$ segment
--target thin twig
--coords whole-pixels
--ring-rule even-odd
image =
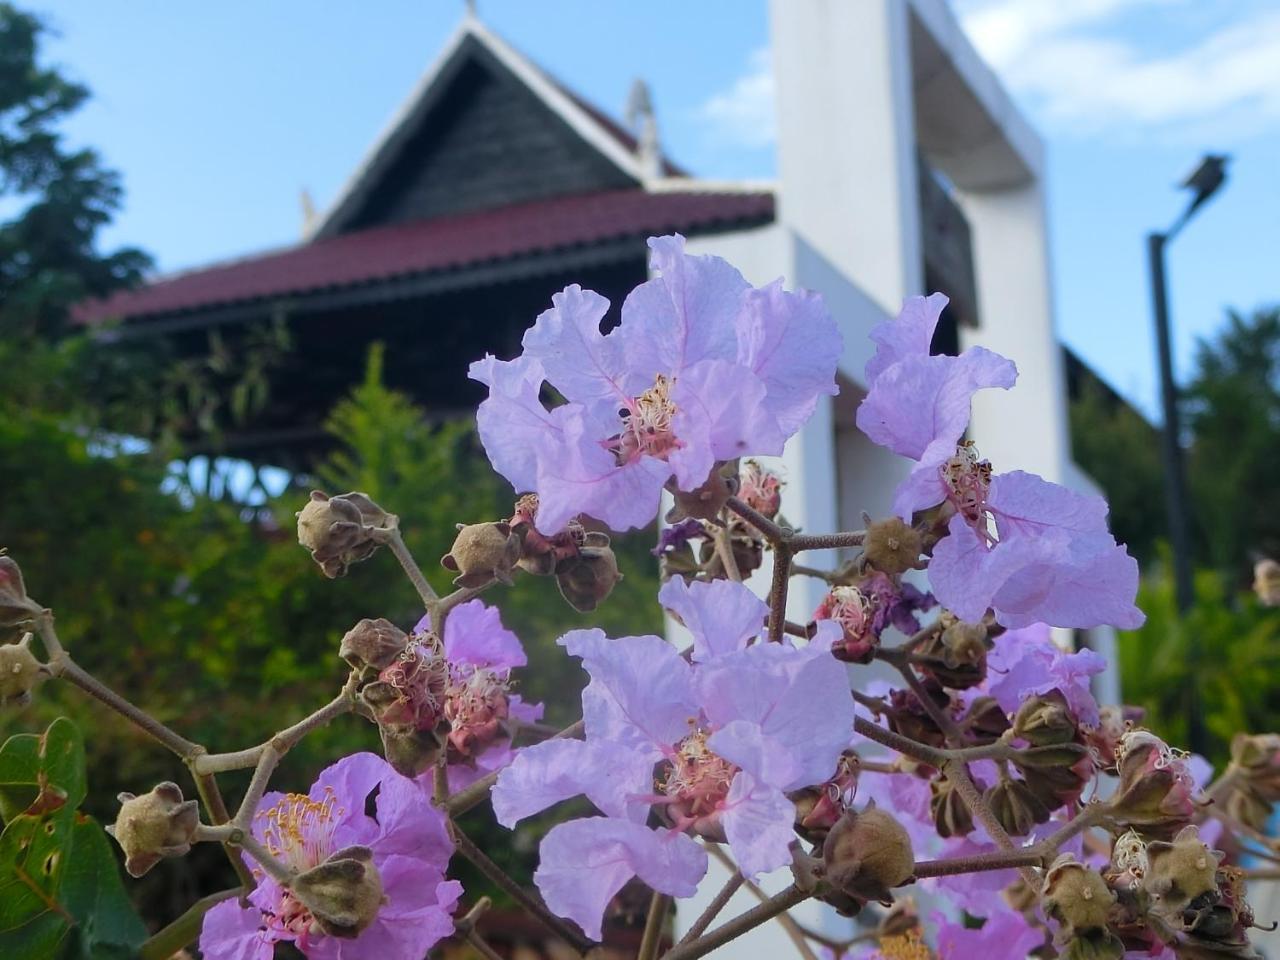
[[[794,534],[789,539],[789,544],[795,552],[807,550],[836,549],[861,546],[865,538],[865,531],[854,531],[829,534],[815,535]]]
[[[212,774],[198,775],[192,771],[198,794],[210,820],[215,825],[223,825],[229,823],[230,815],[215,778]],[[223,842],[224,851],[244,888],[252,888],[256,882],[237,848],[229,843]]]
[[[663,956],[663,960],[695,960],[781,914],[809,898],[811,894],[791,885],[780,893],[706,934],[685,944],[677,946]]]
[[[795,947],[802,960],[819,960],[810,949],[798,924],[787,911],[778,914],[775,918]],[[709,853],[728,869],[732,871],[740,872],[733,860],[720,845],[708,842],[707,847]],[[769,895],[757,884],[751,880],[744,878],[744,886],[762,903],[769,901]],[[814,888],[801,884],[797,878],[796,886],[800,889],[812,893]]]
[[[429,607],[440,598],[426,579],[419,566],[407,547],[397,524],[379,538],[390,548],[419,595],[425,607]]]
[[[821,580],[829,584],[834,583],[837,575],[833,572],[819,569],[799,564],[793,564],[791,568],[791,576],[806,576],[812,578]]]
[[[672,900],[670,896],[654,891],[649,906],[640,946],[636,960],[656,960],[666,919]]]
[[[741,582],[743,578],[734,553],[730,534],[728,528],[722,527],[715,530],[713,540],[717,554],[728,578],[736,582]]]
[[[764,535],[774,545],[795,534],[789,529],[781,526],[763,515],[736,497],[730,497],[726,504],[728,508],[747,521]]]
[[[699,937],[715,919],[743,884],[744,878],[740,871],[735,870],[721,889],[686,932],[677,945],[682,945]]]
[[[774,566],[772,583],[769,599],[769,611],[768,641],[775,643],[781,642],[783,630],[792,556],[791,548],[787,542],[780,542],[774,545]]]
[[[959,857],[917,862],[913,870],[914,879],[921,879],[996,870],[1043,865],[1045,857],[1038,845],[1036,847],[1010,851],[997,851],[965,857]]]

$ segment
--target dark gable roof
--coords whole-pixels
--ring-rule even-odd
[[[276,297],[342,289],[403,277],[444,272],[594,244],[680,231],[692,234],[764,224],[775,218],[772,192],[646,192],[637,188],[599,193],[557,197],[507,207],[355,231],[247,259],[181,274],[133,291],[120,292],[107,299],[80,304],[73,313],[77,323],[92,324],[115,318],[138,319],[246,303]]]
[[[764,224],[775,218],[771,192],[703,189],[691,180],[652,191],[644,189],[634,138],[621,126],[549,77],[475,20],[467,19],[304,244],[158,279],[141,289],[78,305],[72,316],[81,324],[137,319],[374,284],[392,279],[447,272],[527,256],[669,232],[695,234]],[[682,176],[683,171],[664,160],[667,176]]]

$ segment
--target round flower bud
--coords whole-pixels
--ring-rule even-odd
[[[107,827],[107,832],[114,837],[126,855],[125,867],[132,877],[141,877],[164,857],[181,856],[188,852],[199,822],[197,801],[184,801],[181,789],[171,781],[158,784],[150,793],[139,796],[128,793],[118,794],[122,805],[114,825]]]
[[[1151,896],[1159,913],[1170,917],[1180,913],[1190,902],[1203,895],[1217,891],[1216,875],[1222,856],[1202,842],[1196,826],[1188,825],[1178,832],[1172,842],[1154,841],[1147,844],[1148,867],[1142,886]]]
[[[313,491],[307,504],[297,515],[298,541],[311,552],[313,558],[327,577],[334,578],[345,575],[350,564],[366,559],[374,553],[381,542],[377,534],[393,529],[398,521],[396,517],[385,512],[365,494],[354,492],[332,497],[320,491]]]
[[[1022,836],[1028,834],[1035,825],[1048,821],[1051,812],[1025,782],[1004,777],[986,791],[985,798],[1000,823],[1011,836]]]
[[[45,669],[30,651],[31,634],[26,634],[20,642],[0,645],[0,708],[12,704],[20,706],[30,703],[32,690],[45,676]]]
[[[912,876],[914,868],[914,854],[910,837],[904,827],[888,813],[870,804],[861,814],[850,810],[830,830],[823,845],[824,877],[837,889],[857,899],[887,903],[892,900],[891,889],[906,883]]]
[[[1057,858],[1046,873],[1041,893],[1041,902],[1047,914],[1061,925],[1064,937],[1076,937],[1106,928],[1110,909],[1117,899],[1099,872],[1077,861],[1072,854],[1063,854]]]
[[[557,583],[564,599],[578,612],[591,612],[608,596],[623,577],[618,568],[615,555],[608,543],[608,538],[602,534],[588,534],[588,544],[582,547],[578,556],[559,565],[556,574]],[[593,541],[603,540],[603,545],[591,545]]]
[[[326,935],[348,939],[355,938],[372,923],[385,900],[381,879],[368,847],[353,846],[337,851],[317,866],[297,876],[290,885],[290,890],[311,914],[315,922]]]
[[[894,576],[917,568],[923,548],[923,539],[920,533],[896,516],[868,524],[863,545],[863,557],[865,562],[879,571]]]
[[[442,566],[459,574],[453,581],[456,586],[472,588],[483,586],[494,580],[506,584],[511,584],[511,573],[521,555],[521,538],[513,533],[511,525],[505,522],[489,522],[468,525],[458,524],[458,533],[450,550],[441,560]]]
[[[991,645],[985,625],[955,620],[950,620],[941,633],[930,638],[918,652],[923,661],[922,667],[942,685],[954,689],[967,689],[981,683],[986,677],[986,656]]]
[[[1034,746],[1044,746],[1071,742],[1076,738],[1078,727],[1075,717],[1061,691],[1054,689],[1048,693],[1034,696],[1024,701],[1015,715],[1012,727],[1014,735],[1029,742]]]
[[[1280,802],[1280,735],[1274,734],[1253,735],[1237,734],[1231,744],[1231,759],[1245,779],[1263,798],[1273,802]]]
[[[405,650],[408,639],[406,633],[384,618],[374,619],[365,618],[360,621],[343,636],[338,654],[354,669],[369,668],[381,670],[393,663]]]
[[[1272,607],[1280,605],[1280,564],[1269,558],[1260,561],[1255,565],[1253,589],[1263,605]]]
[[[930,807],[936,830],[940,837],[947,838],[968,835],[974,828],[971,811],[952,783],[944,778],[932,780]]]

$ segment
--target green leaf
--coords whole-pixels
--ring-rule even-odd
[[[134,955],[147,933],[122,887],[115,855],[99,823],[76,810],[87,794],[83,743],[78,729],[68,720],[59,717],[42,736],[20,735],[10,738],[0,749],[0,794],[7,806],[7,823],[0,837],[0,957],[56,958],[63,960],[122,960]]]

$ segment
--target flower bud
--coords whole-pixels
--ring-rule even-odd
[[[974,828],[971,811],[950,780],[940,778],[932,781],[930,807],[936,830],[940,837],[947,838],[968,835]]]
[[[912,690],[895,689],[889,695],[889,706],[885,714],[889,727],[894,732],[928,745],[939,747],[945,746],[945,735]],[[925,692],[942,711],[950,710],[950,696],[930,679],[925,686]]]
[[[298,541],[311,552],[313,558],[328,578],[344,576],[351,564],[369,558],[380,544],[378,534],[394,528],[398,521],[396,517],[385,512],[364,493],[352,492],[332,498],[320,491],[313,491],[307,504],[297,514]]]
[[[838,890],[863,901],[873,900],[884,903],[892,901],[891,889],[906,883],[911,878],[914,868],[914,854],[910,838],[904,827],[885,811],[870,805],[860,813],[848,811],[830,830],[823,845],[824,877]]]
[[[1110,910],[1117,898],[1099,872],[1077,861],[1072,854],[1063,854],[1054,861],[1045,875],[1041,893],[1041,902],[1047,914],[1061,925],[1064,937],[1075,937],[1106,929]]]
[[[1129,706],[1106,705],[1099,708],[1099,724],[1093,729],[1085,732],[1086,740],[1094,752],[1101,772],[1116,775],[1116,758],[1121,738],[1137,723],[1141,721],[1146,712],[1141,708]]]
[[[623,578],[618,568],[615,554],[609,545],[607,536],[600,534],[587,534],[587,544],[582,547],[578,556],[559,565],[556,572],[557,583],[564,599],[578,612],[592,612],[599,603],[608,597],[618,582]],[[602,539],[603,545],[593,545]]]
[[[1249,784],[1258,790],[1261,795],[1274,802],[1280,802],[1280,735],[1274,734],[1253,735],[1237,734],[1231,744],[1231,759]]]
[[[526,494],[517,500],[509,524],[520,543],[517,565],[523,570],[536,576],[549,576],[555,573],[557,564],[566,559],[576,556],[585,536],[585,532],[580,521],[576,518],[569,521],[564,530],[551,536],[544,535],[537,530],[535,523],[539,506],[539,497],[535,494]]]
[[[825,596],[814,613],[814,621],[832,620],[841,627],[843,637],[833,645],[832,652],[836,659],[846,662],[866,664],[872,661],[880,643],[879,632],[876,628],[876,617],[877,607],[875,595],[864,593],[857,585],[834,586]]]
[[[1014,735],[1036,746],[1067,743],[1075,740],[1079,727],[1062,691],[1055,689],[1046,694],[1036,695],[1024,701],[1015,715],[1012,727]]]
[[[1196,826],[1188,825],[1178,832],[1172,842],[1152,841],[1147,846],[1148,867],[1142,885],[1156,904],[1153,908],[1163,915],[1171,917],[1181,912],[1195,899],[1209,893],[1216,893],[1217,887],[1216,874],[1223,855],[1212,850],[1201,840]]]
[[[918,568],[923,547],[923,538],[919,532],[896,516],[868,524],[863,545],[863,558],[866,564],[890,576],[897,576],[909,570]]]
[[[986,625],[953,620],[940,633],[933,636],[917,651],[923,660],[922,667],[942,685],[954,689],[966,689],[981,683],[986,677],[986,656],[991,645]]]
[[[12,629],[29,622],[39,610],[39,606],[27,596],[21,571],[17,563],[6,554],[0,551],[0,637]]]
[[[470,588],[483,586],[495,580],[510,585],[512,570],[520,558],[522,546],[521,539],[507,522],[488,522],[468,525],[458,524],[458,533],[450,550],[441,560],[442,566],[459,574],[452,582],[457,586]]]
[[[433,635],[427,634],[415,638],[399,657],[381,671],[378,679],[365,685],[360,692],[360,698],[379,728],[387,761],[402,775],[413,777],[425,772],[439,756],[448,727],[444,714],[444,705],[449,683],[449,669],[439,641]]]
[[[750,507],[769,519],[775,519],[780,509],[781,490],[783,483],[778,475],[762,466],[759,462],[753,459],[749,459],[743,462],[739,475],[738,497]]]
[[[326,935],[348,939],[355,938],[372,923],[385,900],[381,879],[372,859],[372,853],[367,847],[353,846],[337,851],[317,866],[297,876],[290,885],[291,891],[308,910],[316,923]]]
[[[1005,712],[994,697],[985,695],[974,698],[970,703],[968,711],[963,720],[963,728],[980,743],[992,742],[1001,738],[1010,728],[1010,722]]]
[[[850,750],[839,759],[835,775],[825,783],[815,787],[806,788],[789,795],[796,806],[796,831],[811,843],[821,843],[831,828],[846,812],[856,789],[858,774],[858,756]]]
[[[381,618],[375,620],[366,618],[360,621],[343,636],[338,654],[354,669],[371,668],[380,671],[392,663],[405,651],[408,640],[407,635],[388,620]]]
[[[446,745],[440,731],[447,730],[443,725],[437,730],[419,730],[379,725],[379,732],[383,747],[383,755],[390,766],[404,777],[415,778],[427,772],[438,760]]]
[[[1269,607],[1280,606],[1280,563],[1268,558],[1260,561],[1255,565],[1253,588],[1261,603]]]
[[[1024,782],[1004,777],[987,790],[984,796],[1000,824],[1011,836],[1022,836],[1028,834],[1036,824],[1043,823],[1049,819],[1050,811]]]
[[[181,789],[171,781],[158,784],[150,793],[139,796],[128,793],[118,794],[121,805],[115,824],[105,829],[119,844],[126,856],[125,867],[132,877],[141,877],[163,858],[184,855],[189,850],[199,822],[197,801],[184,801]]]
[[[688,518],[716,521],[729,498],[738,490],[738,484],[735,464],[729,463],[712,472],[703,484],[691,491],[679,490],[672,482],[668,487],[673,499],[673,505],[664,517],[667,523],[674,524]]]
[[[27,633],[20,642],[0,645],[0,708],[9,705],[25,706],[31,699],[31,691],[44,677],[47,672],[30,650],[31,634]]]
[[[1111,804],[1111,810],[1119,822],[1143,827],[1147,833],[1172,835],[1196,813],[1193,797],[1194,782],[1186,765],[1184,753],[1174,750],[1147,730],[1132,730],[1124,735],[1118,749],[1119,786]]]
[[[496,740],[508,734],[507,723],[509,715],[509,678],[507,672],[484,668],[478,668],[449,688],[444,703],[444,714],[449,723],[448,744],[452,761],[473,762],[475,757]]]

